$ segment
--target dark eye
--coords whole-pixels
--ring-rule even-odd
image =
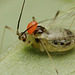
[[[35,38],[35,41],[38,43],[41,41],[37,38]]]
[[[58,43],[55,39],[53,43],[56,45],[58,44]]]
[[[23,42],[27,41],[25,40],[27,39],[23,39]]]
[[[22,39],[26,38],[24,37],[26,36],[22,36]]]
[[[61,41],[61,45],[64,45],[63,41],[62,43]]]

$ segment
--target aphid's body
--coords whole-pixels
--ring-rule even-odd
[[[69,50],[75,46],[75,34],[73,32],[67,29],[60,28],[60,29],[58,28],[58,29],[55,29],[54,28],[49,30],[49,31],[46,31],[46,30],[43,32],[42,33],[39,33],[39,32],[35,34],[36,37],[33,36],[29,34],[28,34],[28,38],[27,39],[28,39],[28,41],[31,41],[32,46],[36,47],[36,48],[39,48],[41,51],[44,51],[44,48],[40,40],[42,40],[47,49],[49,52],[55,52],[55,51],[66,51]],[[32,38],[31,40],[30,38]],[[30,43],[30,42],[29,43]]]

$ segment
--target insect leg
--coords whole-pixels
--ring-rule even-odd
[[[57,11],[57,12],[54,17],[54,21],[56,19],[60,12],[61,11]]]
[[[32,20],[35,21],[35,17],[33,15]]]
[[[16,34],[14,30],[11,28],[7,26],[5,26],[5,29],[7,29],[14,33],[15,34]]]
[[[54,63],[52,58],[45,45],[41,39],[40,40],[43,46],[46,51],[47,55],[49,56],[50,60],[51,61],[54,68],[57,74],[58,75],[58,71]]]
[[[6,27],[5,25],[4,30],[2,37],[0,50],[3,50],[2,49],[3,43],[5,32],[6,28],[7,29],[14,33],[15,34],[16,34],[14,30],[11,28],[7,26]],[[0,51],[0,52],[1,52],[2,51]]]
[[[68,29],[70,29],[73,24],[75,20],[75,18],[74,18],[71,24]]]

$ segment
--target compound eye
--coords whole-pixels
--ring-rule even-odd
[[[22,39],[27,38],[24,36],[22,36]]]
[[[25,42],[27,38],[27,37],[26,33],[22,32],[22,34],[21,32],[18,38],[22,41]]]
[[[58,43],[55,39],[53,43],[56,45],[58,45]]]
[[[28,36],[24,35],[22,37],[23,42],[25,42],[27,37]]]
[[[23,39],[23,42],[27,41],[25,40],[27,39]]]

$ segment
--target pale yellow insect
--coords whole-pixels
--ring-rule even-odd
[[[19,25],[23,9],[25,1],[26,0],[24,0],[22,8],[18,22],[16,34],[18,35],[19,39],[20,40],[26,43],[27,44],[29,45],[27,46],[31,45],[36,48],[40,48],[38,49],[43,52],[44,51],[46,51],[50,59],[51,60],[52,60],[52,63],[56,71],[57,75],[58,75],[58,71],[54,64],[52,59],[49,52],[59,52],[66,51],[72,49],[75,45],[75,33],[69,29],[72,27],[70,26],[74,25],[75,13],[75,8],[72,8],[68,10],[63,15],[59,16],[62,11],[58,11],[55,16],[54,18],[50,19],[48,19],[38,22],[38,25],[36,29],[33,33],[35,34],[33,35],[32,35],[28,33],[25,32],[36,25],[35,23],[32,27],[31,27],[23,32],[19,33]],[[60,29],[60,25],[67,25],[67,27],[70,27],[68,28],[61,27]],[[4,27],[14,32],[10,27],[6,26]],[[2,58],[0,59],[3,60],[7,55],[7,54]],[[35,17],[33,17],[33,21],[35,21]],[[3,44],[3,40],[2,38],[2,43],[0,44]],[[3,37],[4,39],[4,35],[3,33]],[[12,51],[8,52],[11,53],[11,52]],[[2,49],[2,46],[1,47]]]

